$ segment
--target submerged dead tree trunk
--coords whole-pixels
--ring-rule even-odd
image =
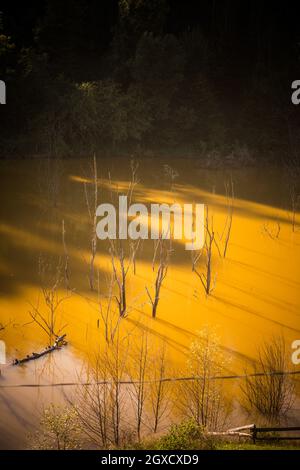
[[[160,293],[163,282],[167,275],[169,263],[171,249],[166,245],[166,240],[162,240],[162,235],[155,244],[154,249],[154,253],[152,265],[152,270],[155,271],[155,262],[158,253],[159,258],[155,281],[154,286],[154,292],[152,295],[146,286],[146,291],[150,301],[152,308],[152,317],[156,318],[157,309],[160,298]]]
[[[93,173],[92,184],[93,188],[92,195],[92,204],[90,201],[87,188],[86,182],[84,182],[84,189],[87,208],[91,224],[91,250],[89,272],[89,283],[91,291],[94,291],[95,287],[95,283],[94,266],[97,249],[97,236],[96,232],[97,220],[96,212],[98,204],[98,182],[97,163],[95,154],[94,153],[93,162]]]
[[[97,321],[98,329],[100,326],[100,319],[101,321],[101,327],[103,327],[103,332],[104,338],[107,344],[113,344],[115,336],[118,332],[118,330],[122,317],[116,310],[114,307],[113,299],[114,299],[113,293],[115,281],[114,273],[111,273],[110,277],[108,280],[108,293],[102,299],[100,291],[99,272],[98,270],[98,302],[100,317]]]
[[[213,218],[213,216],[211,220],[211,224],[209,224],[208,208],[206,213],[205,232],[206,232],[205,239],[204,249],[197,253],[197,252],[192,251],[192,270],[198,277],[205,291],[206,295],[210,295],[213,290],[215,286],[216,280],[216,274],[213,278],[212,267],[213,246],[216,245],[219,252],[219,248],[216,242],[215,237]],[[205,272],[200,272],[197,265],[204,251],[205,255]]]
[[[225,259],[227,252],[228,246],[231,234],[232,225],[233,217],[233,209],[234,193],[234,189],[232,177],[231,176],[230,185],[228,181],[227,183],[226,181],[225,187],[227,200],[227,206],[228,212],[225,227],[223,234],[224,238],[224,245],[223,256]]]
[[[114,297],[117,303],[118,308],[120,317],[123,317],[126,313],[127,302],[126,301],[126,279],[129,268],[129,263],[125,268],[125,259],[124,250],[121,243],[117,248],[116,243],[111,243],[110,251],[114,280],[117,286],[117,293]],[[117,262],[120,265],[117,268]]]
[[[69,266],[69,256],[67,248],[66,240],[66,236],[65,223],[63,219],[62,222],[62,239],[64,254],[64,277],[65,287],[68,291],[70,289],[70,285]]]
[[[125,251],[123,243],[119,240],[110,240],[110,250],[111,261],[113,276],[113,281],[117,288],[117,292],[114,296],[117,304],[120,317],[125,317],[127,310],[127,294],[126,289],[127,277],[130,267],[133,262],[133,257],[136,252],[137,248],[129,253],[129,257],[126,259]]]
[[[289,215],[293,233],[296,229],[297,221],[296,217],[299,206],[300,200],[300,158],[299,143],[294,136],[289,121],[288,123],[288,128],[290,147],[290,151],[288,156],[285,162],[286,172],[287,184],[289,195]]]
[[[116,286],[117,293],[113,296],[117,304],[120,317],[124,317],[127,312],[127,294],[126,290],[127,276],[132,263],[134,274],[136,273],[136,258],[140,244],[140,239],[132,240],[128,243],[127,240],[119,239],[110,239],[109,242],[110,246],[109,250],[113,275],[113,281]],[[127,192],[128,204],[130,205],[133,199],[135,186],[138,184],[137,171],[138,167],[138,163],[133,160],[131,162],[131,177]],[[114,205],[116,198],[119,199],[119,193],[114,193],[111,190],[111,200]],[[113,185],[109,174],[110,186],[112,189]]]

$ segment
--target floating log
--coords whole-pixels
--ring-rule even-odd
[[[57,338],[53,344],[53,345],[48,346],[43,350],[39,352],[38,353],[34,352],[24,358],[20,359],[14,359],[12,365],[19,365],[39,358],[54,351],[55,350],[61,349],[61,347],[67,344],[67,341],[65,340],[66,334],[63,335],[58,337]]]

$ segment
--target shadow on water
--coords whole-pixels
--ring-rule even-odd
[[[1,161],[2,194],[3,200],[0,211],[0,290],[2,295],[17,295],[19,287],[25,283],[33,285],[38,284],[37,266],[40,253],[54,257],[63,255],[62,242],[62,219],[66,228],[66,241],[69,251],[73,282],[79,290],[88,291],[87,275],[91,232],[85,200],[83,181],[90,181],[85,177],[72,177],[76,172],[76,168],[89,170],[89,164],[81,160],[62,161],[59,170],[56,202],[54,207],[47,185],[51,187],[51,174],[45,175],[40,169],[42,163],[32,160],[15,162],[11,161]],[[286,217],[275,215],[262,206],[258,207],[253,201],[263,204],[282,205],[283,197],[282,193],[278,188],[283,188],[282,173],[277,169],[270,169],[268,179],[262,176],[261,168],[249,168],[224,172],[223,170],[195,170],[195,161],[176,160],[168,163],[178,169],[179,175],[171,191],[164,176],[163,167],[159,168],[159,163],[146,160],[140,163],[140,181],[136,189],[136,201],[147,203],[161,201],[200,202],[212,207],[225,216],[228,208],[225,194],[224,181],[231,173],[235,186],[235,215],[286,222]],[[99,175],[107,182],[108,169],[113,167],[112,176],[118,183],[114,190],[121,191],[128,183],[130,176],[129,162],[124,160],[116,161],[98,159]],[[183,265],[188,261],[182,245],[175,240],[175,263]],[[152,245],[148,242],[139,254],[140,259],[149,262],[152,254]],[[107,253],[107,244],[98,241],[98,251],[99,255]],[[109,198],[109,193],[100,187],[100,203]],[[104,273],[99,265],[100,279],[104,279]],[[242,197],[251,202],[243,203]]]

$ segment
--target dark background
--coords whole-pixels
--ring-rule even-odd
[[[291,82],[300,78],[300,8],[297,3],[248,0],[200,0],[196,1],[170,0],[65,0],[49,0],[19,3],[12,1],[1,2],[0,43],[0,79],[5,80],[7,88],[7,104],[0,107],[0,153],[1,157],[33,155],[76,156],[97,153],[149,156],[159,155],[194,156],[204,161],[212,157],[218,162],[233,160],[238,164],[248,164],[254,161],[279,162],[291,155],[298,155],[299,108],[291,103]]]

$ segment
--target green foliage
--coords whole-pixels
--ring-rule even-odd
[[[209,44],[207,39],[200,30],[196,29],[192,30],[186,31],[180,36],[180,43],[184,51],[185,57],[185,74],[197,73],[201,72],[202,73],[208,71],[210,62],[214,61],[213,60],[213,51],[209,48]]]
[[[204,429],[196,424],[193,420],[189,420],[183,422],[179,424],[172,425],[170,429],[167,434],[160,438],[157,444],[157,448],[164,450],[177,450],[200,449],[214,449],[214,444],[213,440],[206,435]]]
[[[118,84],[112,81],[100,81],[98,82],[86,82],[78,85],[71,95],[69,104],[70,110],[70,126],[72,127],[71,138],[69,145],[71,149],[76,141],[82,149],[96,150],[97,146],[115,148],[118,144],[132,140],[139,141],[142,137],[143,133],[150,127],[150,117],[146,111],[146,105],[137,89],[131,86],[125,93]]]
[[[119,10],[118,27],[116,28],[115,41],[115,45],[118,49],[118,53],[123,53],[126,57],[130,56],[134,47],[141,36],[146,32],[150,32],[159,35],[163,32],[163,28],[168,10],[167,1],[165,0],[119,0]]]
[[[275,442],[259,442],[255,444],[247,442],[227,442],[223,440],[217,444],[216,450],[251,450],[255,451],[256,450],[260,451],[265,450],[300,450],[300,446],[295,441],[294,445],[287,442],[281,441],[281,443]]]
[[[173,35],[155,36],[151,33],[144,33],[139,41],[137,45],[136,52],[132,65],[132,74],[134,79],[139,82],[145,83],[149,82],[152,83],[156,81],[161,82],[167,80],[177,86],[179,81],[183,78],[184,67],[185,59],[182,47],[177,39]]]
[[[166,15],[168,11],[167,0],[119,0],[119,19],[120,23],[124,28],[126,24],[127,31],[132,35],[134,32],[138,37],[145,31],[156,33],[161,33],[164,25]]]
[[[0,75],[1,79],[7,79],[14,71],[14,63],[15,59],[14,55],[15,49],[15,45],[12,41],[11,37],[0,33],[0,65],[1,63],[0,70]]]
[[[151,120],[155,124],[152,128],[151,141],[158,141],[158,143],[164,143],[166,137],[164,132],[168,127],[173,112],[172,103],[174,95],[180,86],[183,78],[184,66],[184,56],[183,51],[177,39],[171,35],[167,35],[163,37],[157,37],[150,33],[144,33],[138,43],[135,56],[131,61],[130,72],[136,88],[139,92],[139,95],[145,104]]]
[[[76,411],[72,408],[61,408],[57,406],[51,405],[44,410],[40,424],[40,428],[34,435],[30,437],[30,447],[33,449],[38,449],[42,450],[46,449],[51,450],[69,450],[80,449],[80,429],[78,423]]]

